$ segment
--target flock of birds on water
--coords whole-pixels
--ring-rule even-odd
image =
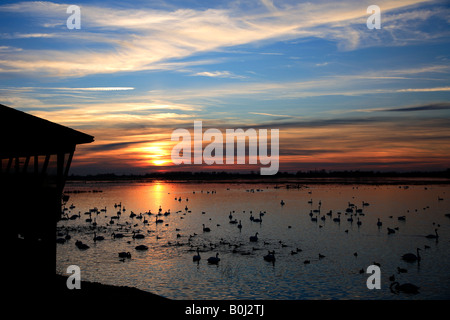
[[[95,243],[103,241],[109,238],[113,240],[130,238],[133,240],[127,240],[128,245],[137,239],[143,239],[147,237],[139,227],[152,224],[170,226],[164,222],[164,217],[171,215],[170,209],[162,211],[161,205],[156,213],[149,211],[137,214],[132,211],[128,216],[131,220],[120,223],[121,216],[126,214],[127,209],[121,202],[114,204],[115,215],[107,216],[107,207],[98,210],[97,206],[84,213],[86,224],[83,229],[79,227],[58,226],[56,242],[60,244],[65,244],[72,238],[70,233],[92,231],[92,241]],[[312,223],[318,223],[327,219],[339,224],[345,220],[352,225],[354,221],[359,228],[363,224],[364,208],[371,205],[363,200],[360,207],[350,202],[344,212],[335,212],[331,210],[323,214],[321,210],[322,201],[319,201],[317,209],[312,209],[313,199],[307,202],[312,206],[309,215]],[[196,252],[192,257],[192,261],[198,263],[202,260],[201,253],[217,249],[218,245],[225,245],[230,247],[232,253],[239,253],[243,255],[250,254],[250,251],[240,251],[239,249],[244,243],[233,243],[220,239],[220,243],[199,244],[195,246],[192,242],[198,233],[189,234],[187,243],[183,244],[178,241],[174,243],[168,242],[168,245],[189,245],[188,251]],[[410,283],[400,284],[395,278],[395,274],[388,278],[391,282],[390,291],[396,294],[401,293],[419,294],[419,287]],[[420,263],[422,258],[420,254],[421,248],[416,248],[415,253],[405,253],[399,259],[409,263]],[[61,221],[81,219],[81,211],[76,214],[69,214],[76,208],[73,204],[68,208],[64,208]],[[250,210],[249,220],[253,223],[262,223],[266,211],[260,211],[256,218]],[[230,224],[236,225],[238,229],[242,229],[242,221],[234,217],[235,211],[231,211],[228,216]],[[276,258],[275,250],[267,250],[267,254],[262,256],[263,260],[275,264]],[[438,242],[439,238],[438,229],[440,225],[433,222],[434,232],[424,236],[428,239],[432,239]],[[131,253],[127,251],[118,252],[119,261],[125,262],[132,257]],[[219,253],[206,258],[208,264],[218,265],[220,261]],[[87,250],[91,246],[77,239],[74,245],[81,250]],[[104,225],[98,225],[96,219],[101,214],[105,214],[105,218],[111,219]],[[249,237],[249,243],[256,243],[261,241],[257,232]],[[386,227],[387,235],[395,234],[400,229],[397,227]],[[145,251],[149,249],[148,245],[141,244],[135,246],[135,251]],[[184,212],[180,210],[176,213],[181,214],[180,219],[191,211],[186,204]],[[202,233],[211,233],[211,228],[202,223]],[[381,231],[384,223],[378,218],[376,225]],[[304,250],[297,248],[289,253],[292,255],[298,254]],[[397,267],[397,273],[407,273],[407,269]],[[397,216],[397,221],[406,221],[406,215]],[[184,237],[177,227],[176,239]],[[281,248],[288,247],[285,243],[279,241]],[[325,258],[324,254],[318,253],[319,260]],[[304,265],[310,264],[312,260],[303,260]],[[285,202],[281,199],[280,206],[285,206]],[[175,200],[181,202],[182,197],[176,197]],[[362,275],[366,271],[362,269],[358,272]],[[424,245],[424,249],[429,249],[430,245]],[[450,213],[446,213],[445,217],[450,218]],[[213,195],[216,191],[207,191]],[[444,199],[438,196],[438,202]],[[357,257],[358,253],[354,252],[353,256]],[[254,192],[254,188],[246,191]],[[380,266],[376,261],[372,264]],[[162,239],[157,234],[156,239]],[[269,242],[263,241],[264,246]],[[147,230],[147,234],[154,231]],[[252,247],[253,251],[259,249]],[[343,232],[348,233],[348,228]],[[207,214],[203,210],[201,214]],[[185,202],[190,200],[186,197]],[[393,215],[388,218],[394,219]],[[426,206],[423,210],[430,208]],[[319,225],[320,229],[324,225]],[[109,234],[106,238],[104,234]]]

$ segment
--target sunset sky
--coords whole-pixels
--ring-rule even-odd
[[[95,143],[77,147],[71,171],[76,174],[115,173],[141,173],[169,170],[259,170],[260,165],[208,166],[173,165],[170,154],[175,142],[171,141],[172,131],[179,128],[193,130],[193,121],[203,121],[203,129],[279,129],[280,171],[317,170],[440,170],[450,168],[450,8],[447,1],[278,1],[274,0],[222,1],[189,0],[185,1],[78,1],[72,2],[23,2],[3,1],[0,5],[0,103],[73,128],[94,136]],[[81,29],[69,30],[66,25],[68,5],[78,5],[81,9]],[[366,8],[374,3],[381,8],[381,29],[368,29]]]

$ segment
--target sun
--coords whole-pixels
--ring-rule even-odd
[[[148,145],[144,147],[139,148],[139,152],[143,158],[145,158],[149,164],[156,166],[163,166],[168,164],[169,163],[167,150],[166,149],[163,145],[154,144],[152,145]],[[169,156],[170,158],[170,153]]]
[[[157,166],[160,166],[165,165],[168,161],[161,159],[157,159],[153,160],[150,162]]]

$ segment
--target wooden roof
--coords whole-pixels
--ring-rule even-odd
[[[0,158],[3,159],[13,157],[23,157],[35,155],[41,155],[72,152],[77,144],[82,144],[94,142],[94,137],[76,130],[26,113],[0,104]]]

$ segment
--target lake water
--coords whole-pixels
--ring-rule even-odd
[[[80,212],[80,218],[59,221],[57,231],[64,236],[68,232],[71,237],[66,243],[57,245],[57,272],[64,275],[69,264],[80,266],[82,280],[139,288],[172,299],[272,299],[283,300],[306,299],[450,299],[450,219],[444,215],[450,213],[450,185],[367,185],[313,184],[299,188],[287,188],[283,185],[248,183],[192,183],[155,181],[151,182],[105,182],[67,183],[65,192],[99,190],[103,192],[69,193],[70,199],[67,205],[76,207],[65,211],[69,217]],[[381,272],[381,289],[369,290],[365,284],[370,274],[359,272],[375,262],[379,263]],[[399,283],[412,283],[420,287],[420,294],[392,293],[389,288],[392,274]],[[407,252],[416,253],[416,248],[422,248],[420,263],[407,263],[400,257]],[[354,204],[353,211],[363,208],[363,215],[353,213],[353,222],[348,221],[352,214],[345,214],[350,202]],[[275,263],[267,262],[262,258],[270,251],[275,251]],[[217,254],[221,260],[217,265],[208,264],[207,258]],[[75,244],[77,239],[91,246],[86,250],[79,250]],[[90,216],[84,213],[96,207],[100,212],[91,214],[92,222],[85,222]],[[170,209],[170,214],[158,216],[164,223],[155,223],[160,206],[163,214]],[[433,234],[438,228],[439,240],[427,239],[424,235]],[[132,231],[139,231],[146,238],[134,240]],[[192,260],[198,247],[202,259],[197,263]],[[130,252],[131,259],[117,257],[119,252]],[[261,223],[251,221],[249,217],[259,218],[260,211],[264,213]],[[242,228],[230,223],[230,212],[233,220],[241,221]],[[139,251],[134,248],[142,244],[148,246],[148,251]],[[123,238],[112,238],[112,232],[125,234]],[[94,232],[105,240],[93,242]],[[257,233],[258,242],[250,242],[249,238]],[[203,232],[203,224],[210,228],[211,232]],[[398,273],[397,267],[406,269],[407,273]],[[341,211],[340,223],[333,221],[338,215]],[[388,234],[387,227],[394,229],[395,234]],[[111,219],[120,210],[120,219]],[[406,221],[399,221],[398,216],[406,216]],[[381,227],[377,226],[378,217],[382,223]],[[138,216],[129,218],[132,211]],[[142,212],[144,219],[137,219]],[[358,217],[362,224],[357,226]],[[122,207],[113,207],[121,203]],[[317,217],[317,222],[310,220]]]

